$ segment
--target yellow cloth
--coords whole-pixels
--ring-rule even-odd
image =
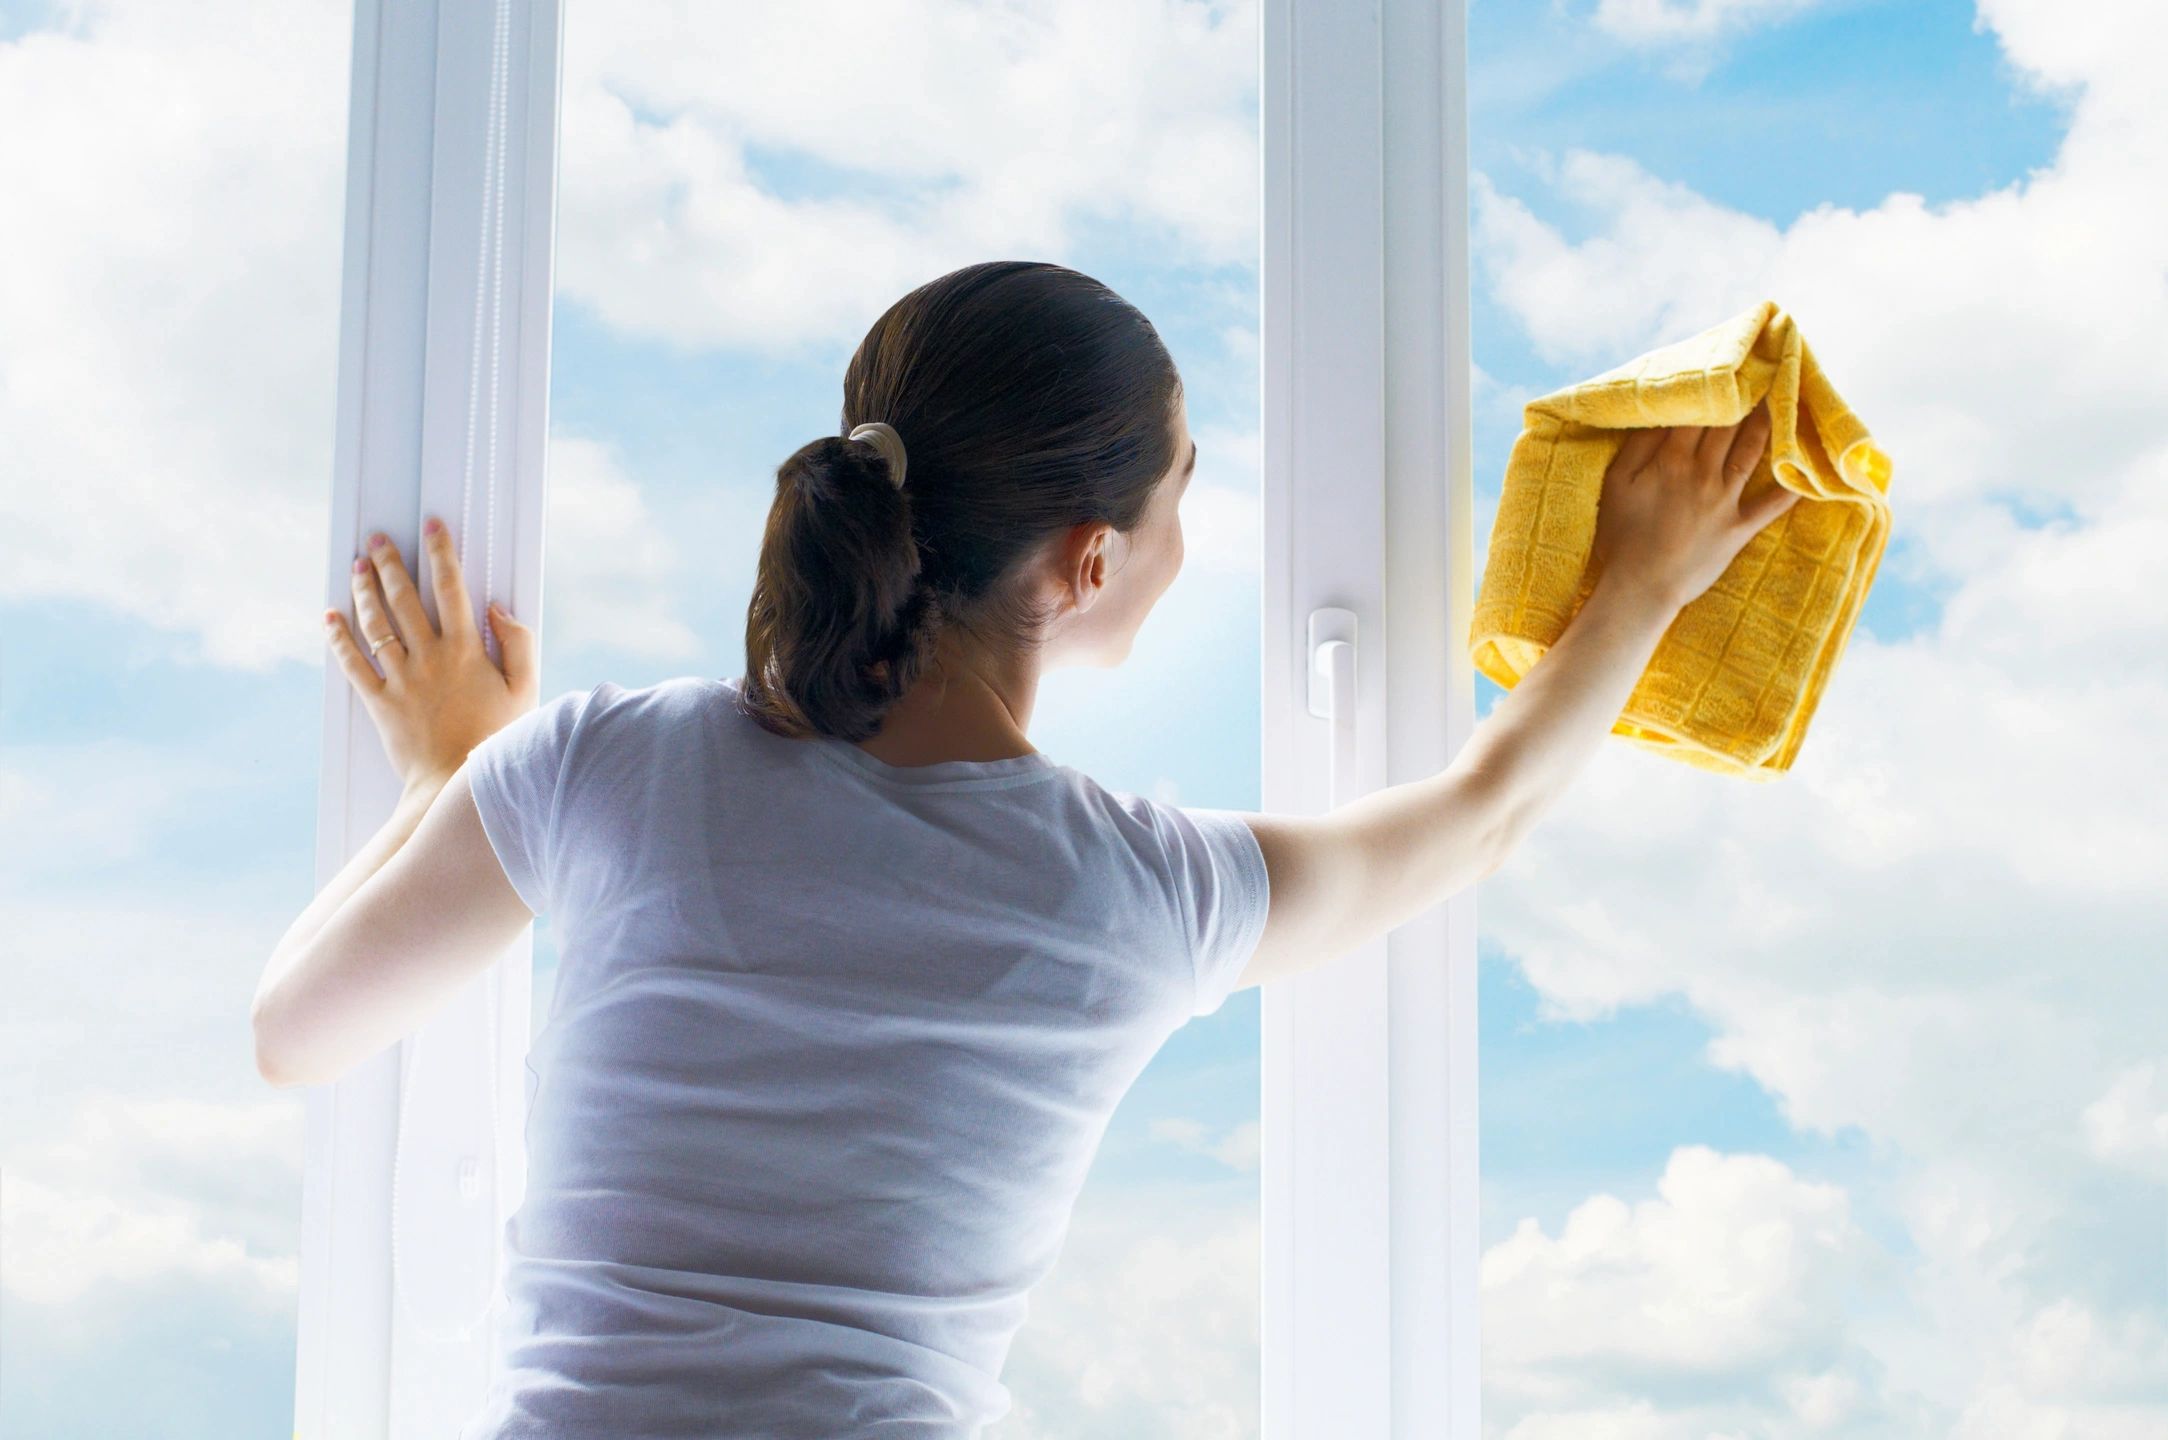
[[[1710,590],[1686,605],[1663,637],[1611,731],[1653,752],[1709,770],[1767,781],[1789,769],[1877,571],[1891,525],[1887,489],[1893,465],[1825,377],[1788,312],[1766,301],[1722,324],[1529,403],[1506,472],[1468,639],[1475,668],[1511,689],[1559,638],[1595,583],[1589,563],[1603,476],[1631,427],[1736,424],[1767,396],[1773,424],[1766,450],[1745,490],[1749,499],[1780,483],[1803,497],[1750,540]]]

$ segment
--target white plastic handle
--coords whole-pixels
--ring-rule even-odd
[[[1357,724],[1356,621],[1354,612],[1341,608],[1320,608],[1309,616],[1309,646],[1308,707],[1311,713],[1328,721],[1329,739],[1327,782],[1327,809],[1337,808],[1353,797],[1358,780]]]

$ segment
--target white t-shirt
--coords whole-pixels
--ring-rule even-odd
[[[1181,808],[1113,791],[1042,755],[896,768],[841,740],[777,738],[737,709],[738,682],[685,676],[635,690],[608,683],[553,699],[481,744],[468,761],[475,803],[508,878],[532,909],[550,914],[561,954],[552,1007],[532,1052],[527,1194],[510,1222],[494,1384],[459,1440],[769,1440],[962,1440],[1011,1408],[1000,1373],[1032,1288],[1057,1261],[1074,1201],[1115,1104],[1174,1030],[1223,1004],[1263,931],[1269,892],[1258,842],[1237,812]]]

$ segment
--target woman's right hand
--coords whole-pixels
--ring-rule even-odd
[[[1246,815],[1266,860],[1270,900],[1264,933],[1235,988],[1281,979],[1350,952],[1496,870],[1551,807],[1608,735],[1679,609],[1709,587],[1757,530],[1784,513],[1799,496],[1781,486],[1743,506],[1745,483],[1758,466],[1771,430],[1765,405],[1732,427],[1655,427],[1631,432],[1604,477],[1595,548],[1604,568],[1596,586],[1559,639],[1481,722],[1444,771],[1366,794],[1324,814]]]
[[[1754,534],[1785,513],[1799,498],[1799,493],[1778,485],[1744,506],[1741,493],[1762,457],[1772,427],[1766,400],[1735,425],[1719,427],[1679,426],[1631,430],[1605,474],[1591,561],[1604,574],[1645,587],[1678,609],[1708,590]]]

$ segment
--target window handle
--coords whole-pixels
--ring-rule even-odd
[[[1327,810],[1335,809],[1354,797],[1358,783],[1357,718],[1357,636],[1355,612],[1342,608],[1328,607],[1311,611],[1308,620],[1308,709],[1312,715],[1328,721]]]

